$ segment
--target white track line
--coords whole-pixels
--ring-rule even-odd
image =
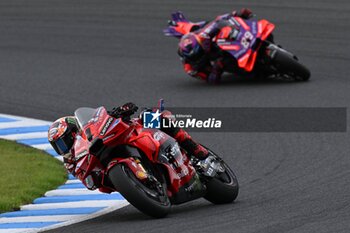
[[[77,179],[72,179],[74,180],[66,180],[68,181],[64,184],[68,184],[79,183],[83,183],[81,181]]]
[[[52,229],[69,225],[79,222],[94,218],[111,212],[121,208],[128,205],[129,203],[126,201],[122,202],[119,202],[115,205],[104,209],[95,213],[83,216],[79,216],[78,218],[75,218],[70,221],[68,221],[58,224],[52,225],[54,226],[45,227],[40,229],[39,232],[46,231]]]
[[[37,228],[16,228],[14,229],[0,229],[0,233],[35,233],[39,231],[39,229]]]
[[[69,202],[57,203],[37,204],[33,204],[25,205],[21,206],[21,210],[34,210],[49,209],[70,208],[89,207],[107,207],[115,205],[118,202],[126,202],[123,200],[92,200],[94,201],[89,201]]]
[[[25,117],[12,115],[6,114],[1,113],[0,116],[1,117],[3,117],[13,119],[19,121],[33,121],[40,122],[49,123],[49,124],[53,122],[47,121],[31,118]]]
[[[35,133],[30,133],[16,134],[4,135],[0,136],[0,138],[6,139],[9,140],[19,140],[28,139],[43,138],[47,137],[47,132],[33,132]]]
[[[50,216],[36,216],[18,217],[6,217],[0,218],[0,223],[7,223],[26,222],[41,222],[60,221],[67,221],[77,216],[78,215],[52,215]]]
[[[97,194],[95,195],[103,194],[103,193],[97,190],[94,190],[92,191],[85,188],[80,188],[82,189],[58,189],[49,191],[45,193],[45,196],[49,197],[56,196],[65,196],[82,195]]]
[[[24,121],[17,121],[5,123],[1,123],[0,125],[0,129],[13,128],[26,127],[43,126],[49,126],[50,124],[49,122],[33,120],[26,120]]]
[[[51,147],[50,143],[45,143],[43,144],[32,145],[32,147],[33,147],[40,150],[48,150],[53,148]]]

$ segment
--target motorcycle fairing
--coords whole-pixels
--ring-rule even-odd
[[[177,193],[181,187],[188,183],[191,179],[196,173],[188,158],[184,155],[175,139],[161,131],[156,129],[141,129],[137,136],[132,139],[132,141],[129,141],[130,145],[140,149],[153,163],[157,163],[164,167],[167,171],[169,181],[172,185],[168,187],[169,191],[173,194]],[[172,153],[171,159],[166,153]],[[173,159],[173,161],[169,160]]]
[[[260,42],[266,39],[271,33],[274,30],[275,26],[271,23],[266,20],[262,20],[258,21],[254,20],[244,20],[239,17],[233,17],[228,19],[232,26],[227,26],[222,28],[217,37],[214,39],[219,47],[233,56],[237,61],[239,67],[249,72],[253,70],[255,63],[257,55],[257,51],[260,46]],[[228,37],[232,31],[238,29],[239,31],[235,39],[230,40]]]
[[[172,204],[179,204],[193,200],[203,196],[205,191],[205,188],[200,180],[199,176],[196,173],[187,183],[180,187],[178,191],[169,197],[171,201]]]
[[[95,138],[99,138],[103,139],[104,144],[108,145],[110,142],[115,143],[114,139],[118,137],[122,134],[126,132],[130,127],[119,118],[115,118],[108,115],[107,111],[104,107],[100,107],[95,109],[89,108],[79,108],[75,113],[79,123],[82,133],[82,137],[90,141]],[[87,119],[90,115],[90,119],[88,121]],[[120,143],[124,143],[123,142],[119,140]]]
[[[213,40],[222,50],[226,51],[236,59],[239,67],[249,72],[253,70],[257,56],[257,51],[260,47],[262,41],[266,40],[275,28],[275,25],[264,19],[259,21],[255,20],[246,20],[236,16],[232,16],[231,14],[225,14],[219,16],[212,22],[209,25],[219,20],[228,20],[233,26],[227,26],[222,28],[218,36],[216,36]],[[169,22],[169,26],[163,31],[166,36],[173,36],[179,38],[190,32],[204,27],[208,23],[205,21],[193,23],[186,19],[182,12],[176,12],[171,15],[171,19]],[[235,39],[227,39],[232,30],[239,30],[239,32]]]
[[[178,145],[175,139],[161,131],[156,129],[144,129],[138,121],[134,120],[130,123],[125,123],[119,118],[111,118],[104,107],[94,109],[86,109],[77,113],[84,112],[80,118],[83,126],[82,133],[82,137],[76,141],[75,150],[82,155],[78,160],[75,172],[76,176],[80,179],[87,188],[91,189],[92,186],[108,193],[114,190],[104,186],[108,186],[108,181],[105,177],[109,170],[118,163],[122,163],[129,167],[136,177],[143,172],[143,168],[136,162],[137,158],[142,154],[148,158],[152,163],[158,164],[163,167],[168,175],[169,182],[168,191],[170,197],[173,197],[174,202],[182,202],[188,199],[194,198],[199,192],[199,181],[195,178],[196,172],[185,153]],[[102,140],[102,146],[106,147],[101,154],[90,154],[90,147],[96,140]],[[99,187],[91,185],[94,181],[93,174],[97,174],[102,180],[103,186]],[[109,153],[113,154],[107,165],[100,160],[104,153]],[[129,146],[134,149],[126,154],[121,154],[124,150],[118,151],[119,146]],[[172,153],[176,161],[171,162],[165,153]],[[90,131],[91,139],[86,135],[86,131]],[[91,119],[87,121],[87,115],[91,116]]]

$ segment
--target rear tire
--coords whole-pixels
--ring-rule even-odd
[[[290,77],[294,78],[295,81],[306,81],[310,79],[311,74],[308,68],[306,67],[297,60],[297,58],[292,56],[286,52],[282,50],[277,50],[275,55],[272,61],[274,66],[280,74],[289,76]]]
[[[118,164],[111,168],[108,174],[109,178],[116,189],[120,192],[123,197],[135,207],[139,210],[145,214],[155,218],[160,218],[164,217],[169,213],[171,208],[171,204],[168,197],[166,193],[166,189],[163,187],[164,193],[159,195],[158,199],[153,197],[149,194],[156,193],[156,191],[151,189],[147,187],[139,180],[135,176],[132,172],[126,165],[122,164]]]
[[[206,195],[203,197],[207,200],[213,203],[214,204],[222,204],[231,203],[237,198],[239,191],[239,186],[237,178],[233,171],[230,168],[221,158],[212,152],[213,151],[208,150],[211,154],[215,156],[217,159],[221,161],[222,166],[225,168],[225,172],[224,172],[217,177],[212,178],[206,183],[207,191]]]

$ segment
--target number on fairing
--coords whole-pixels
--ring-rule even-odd
[[[242,39],[241,38],[241,43],[244,48],[246,49],[248,48],[250,44],[252,39],[253,39],[253,36],[251,32],[248,31],[246,32],[245,33]]]

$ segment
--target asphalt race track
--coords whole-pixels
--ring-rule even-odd
[[[350,56],[349,40],[350,2],[343,0],[280,1],[276,0],[230,1],[183,1],[139,0],[132,1],[86,0],[1,0],[0,5],[0,112],[37,118],[51,121],[63,115],[71,114],[78,107],[103,105],[110,107],[132,101],[141,106],[153,106],[161,96],[169,107],[214,107],[218,106],[233,107],[349,107],[350,99],[348,72]],[[235,204],[216,206],[201,200],[175,207],[169,217],[155,220],[148,218],[130,206],[98,218],[55,230],[50,232],[240,232],[319,232],[350,232],[350,158],[349,133],[195,133],[194,137],[223,156],[237,173],[241,187],[239,196]],[[192,20],[213,19],[216,15],[243,7],[249,7],[261,18],[266,18],[276,23],[275,40],[298,55],[301,61],[312,70],[311,81],[304,83],[272,82],[260,82],[227,77],[221,85],[211,86],[187,77],[182,70],[176,52],[176,39],[163,37],[162,31],[171,12],[180,9]]]

